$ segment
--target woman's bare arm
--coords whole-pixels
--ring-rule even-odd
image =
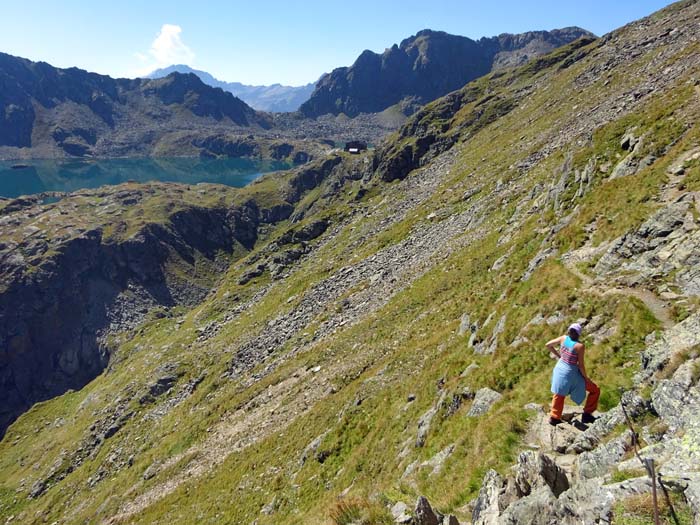
[[[578,357],[578,365],[582,375],[584,379],[588,379],[586,370],[584,357],[585,355],[585,347],[582,343],[578,343],[575,347]]]
[[[550,353],[558,359],[562,357],[561,356],[558,349],[565,338],[565,336],[561,336],[546,343],[545,345],[548,349]]]

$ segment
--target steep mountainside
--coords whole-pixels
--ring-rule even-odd
[[[334,155],[290,172],[265,177],[243,190],[172,185],[128,186],[71,195],[54,204],[17,200],[0,202],[0,301],[1,331],[0,376],[3,392],[48,392],[52,380],[66,382],[77,348],[97,349],[104,371],[81,388],[33,405],[12,423],[0,444],[0,514],[10,523],[182,523],[291,524],[408,523],[539,524],[652,523],[651,482],[634,452],[655,460],[661,513],[668,524],[700,520],[700,126],[700,3],[687,0],[591,42],[579,40],[517,68],[495,71],[424,107],[375,151],[359,156]],[[569,423],[550,428],[545,415],[552,365],[542,345],[575,319],[583,323],[588,373],[602,387],[599,420],[586,426],[569,406]],[[93,308],[61,308],[60,274],[75,294],[86,294],[96,282],[111,294]],[[23,357],[57,362],[32,378],[22,376]],[[70,265],[73,242],[92,246],[84,264]],[[53,324],[66,319],[73,329],[52,347]],[[141,269],[128,254],[140,243],[149,264]],[[173,299],[149,292],[161,286]]]
[[[196,136],[198,129],[247,132],[270,127],[269,117],[257,112],[229,93],[206,85],[195,75],[174,74],[159,80],[130,79],[114,79],[75,68],[59,69],[42,62],[37,63],[0,53],[0,156],[65,156],[147,154],[170,133],[185,130]]]
[[[360,113],[370,113],[379,112],[399,102],[414,106],[424,104],[461,87],[470,81],[498,68],[521,65],[528,60],[582,37],[593,38],[592,34],[582,29],[573,27],[549,31],[538,31],[514,35],[507,34],[475,41],[465,37],[452,35],[443,32],[424,30],[379,54],[366,50],[360,55],[352,66],[339,68],[321,78],[310,98],[300,109],[306,116],[314,117],[328,113],[355,116]]]
[[[256,110],[271,112],[293,112],[298,110],[301,104],[308,100],[315,86],[315,82],[300,86],[285,86],[280,84],[266,85],[247,85],[237,82],[227,82],[216,79],[209,73],[191,68],[181,64],[158,69],[149,74],[146,78],[163,78],[174,72],[185,74],[190,73],[197,75],[204,83],[213,87],[218,87],[231,93],[245,102]]]

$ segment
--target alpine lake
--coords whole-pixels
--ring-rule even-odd
[[[120,159],[78,160],[30,160],[0,161],[0,197],[13,198],[24,195],[32,195],[50,192],[71,192],[87,188],[94,188],[106,185],[115,185],[130,181],[143,183],[153,181],[173,182],[192,185],[199,183],[214,183],[237,187],[245,186],[265,173],[290,168],[289,164],[278,161],[263,161],[235,158],[213,159],[189,158],[118,158]]]

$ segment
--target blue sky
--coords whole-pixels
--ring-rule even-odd
[[[113,76],[135,76],[174,62],[182,62],[211,73],[219,79],[254,84],[280,83],[298,85],[314,81],[324,72],[352,63],[364,48],[379,52],[424,28],[440,30],[475,38],[503,33],[578,25],[600,35],[670,4],[668,0],[624,0],[534,1],[498,0],[482,1],[460,0],[314,0],[299,2],[276,0],[239,1],[121,0],[117,2],[77,0],[47,1],[0,0],[0,51],[65,67],[75,66]]]

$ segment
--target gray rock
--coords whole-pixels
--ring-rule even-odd
[[[414,514],[414,525],[440,525],[441,519],[432,508],[428,500],[424,496],[420,496],[417,501]]]
[[[631,132],[627,132],[622,138],[620,143],[620,147],[624,150],[628,150],[632,148],[639,142],[639,138],[638,138]]]
[[[304,449],[300,458],[300,465],[304,465],[307,460],[311,458],[316,456],[321,443],[326,436],[329,432],[329,429],[311,441]]]
[[[440,397],[437,403],[422,415],[419,419],[418,424],[418,428],[415,445],[418,448],[422,447],[425,443],[425,441],[429,432],[431,423],[439,408],[442,404],[446,396],[446,392],[443,392]]]
[[[671,430],[677,430],[685,427],[689,428],[694,427],[698,424],[698,415],[700,408],[700,389],[693,384],[695,366],[700,366],[700,360],[696,359],[687,362],[680,366],[670,379],[660,381],[652,393],[652,406],[661,419],[668,424]]]
[[[585,451],[593,450],[609,434],[619,425],[625,424],[626,422],[622,408],[618,405],[609,411],[603,414],[583,432],[579,433],[567,448],[566,452],[579,454]],[[632,418],[636,418],[645,413],[648,409],[647,402],[634,392],[628,391],[623,394],[622,401],[627,409],[628,415]]]
[[[460,525],[460,524],[457,518],[453,515],[447,515],[443,517],[441,524],[444,525]]]
[[[238,282],[239,285],[245,285],[253,279],[260,276],[264,273],[267,268],[266,264],[259,264],[254,268],[244,273],[241,277]]]
[[[516,501],[507,507],[500,518],[495,523],[502,525],[520,525],[524,524],[533,525],[557,525],[562,522],[560,517],[556,515],[555,508],[556,500],[548,487],[541,487],[527,496]]]
[[[156,461],[151,464],[144,472],[142,476],[143,480],[148,480],[154,477],[159,471],[161,466],[160,462]]]
[[[687,487],[684,494],[693,512],[694,516],[693,525],[700,525],[700,475],[693,475],[687,482]]]
[[[471,329],[471,326],[470,317],[468,313],[464,313],[461,318],[460,323],[458,334],[458,335],[462,336],[466,333]]]
[[[640,161],[638,154],[643,144],[643,139],[635,139],[629,138],[625,141],[624,137],[620,145],[626,144],[628,148],[633,147],[632,148],[629,154],[616,165],[610,176],[611,179],[632,175],[636,173],[640,168]],[[632,146],[632,140],[636,140]]]
[[[478,369],[479,369],[479,365],[475,363],[471,363],[460,375],[461,379],[466,377],[474,371]]]
[[[544,454],[532,451],[526,451],[519,455],[516,467],[515,484],[517,491],[519,497],[527,496],[541,487],[548,487],[554,495],[558,497],[561,493],[569,489],[569,481],[564,471],[556,463],[553,459]]]
[[[277,509],[278,505],[277,498],[273,496],[273,499],[265,505],[263,507],[260,512],[265,515],[272,515]]]
[[[583,452],[578,458],[579,476],[584,479],[600,477],[604,475],[615,465],[619,462],[632,447],[633,443],[633,436],[631,431],[627,430],[624,434],[603,445],[601,445],[589,452]]]
[[[651,479],[646,475],[625,480],[621,482],[605,485],[604,488],[617,500],[626,498],[637,495],[651,493],[652,489]]]
[[[450,444],[442,450],[436,454],[429,460],[426,461],[421,464],[421,467],[427,467],[432,469],[430,475],[435,475],[439,474],[442,469],[447,458],[451,455],[455,448],[455,444]]]
[[[662,369],[670,360],[673,354],[686,350],[695,346],[700,345],[700,313],[694,313],[681,322],[675,325],[671,329],[663,331],[658,338],[645,348],[642,354],[642,369],[635,377],[635,381],[639,382],[647,380],[651,378],[655,372]]]
[[[411,523],[412,517],[410,514],[408,505],[403,502],[399,501],[393,505],[391,509],[391,513],[395,523],[404,524]]]
[[[494,328],[491,335],[487,340],[474,343],[473,347],[476,354],[491,354],[495,352],[498,342],[498,336],[504,331],[506,320],[506,315],[503,315]],[[484,324],[486,327],[494,314],[492,313]]]
[[[616,276],[617,280],[630,286],[635,286],[642,282],[649,281],[665,276],[672,280],[675,274],[678,284],[683,280],[683,287],[691,290],[700,285],[700,276],[695,268],[700,257],[700,232],[692,216],[688,214],[693,198],[684,196],[681,200],[671,203],[658,211],[634,231],[629,232],[613,242],[608,250],[599,260],[595,267],[595,272],[600,275],[609,276]]]
[[[525,281],[529,280],[532,275],[535,271],[543,262],[557,253],[557,250],[549,246],[545,246],[529,261],[528,266],[521,278],[521,281]]]
[[[486,473],[472,512],[472,519],[473,525],[497,525],[499,516],[502,510],[500,500],[504,483],[502,478],[496,471],[491,469]]]
[[[471,407],[467,414],[468,417],[478,417],[486,414],[494,403],[501,399],[502,395],[488,388],[482,388],[477,391]]]
[[[591,525],[605,523],[611,523],[612,517],[612,509],[614,501],[614,495],[603,486],[601,479],[597,478],[577,483],[568,490],[560,495],[552,513],[561,520],[550,522],[570,525]]]

